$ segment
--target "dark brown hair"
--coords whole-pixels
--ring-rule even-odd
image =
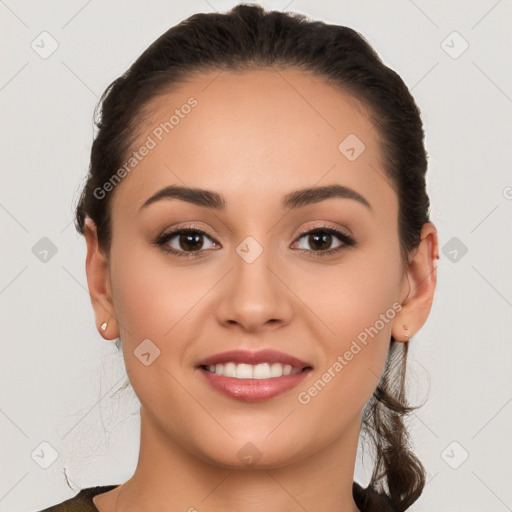
[[[299,69],[322,78],[356,98],[368,113],[379,138],[385,174],[398,195],[400,248],[405,266],[409,253],[419,245],[421,228],[429,219],[429,199],[426,191],[425,176],[427,165],[423,127],[419,110],[407,87],[397,73],[385,65],[363,36],[351,28],[310,20],[298,13],[268,12],[258,5],[240,4],[226,13],[195,14],[167,31],[148,47],[127,71],[108,86],[98,104],[96,124],[98,130],[92,146],[89,173],[76,210],[76,229],[83,234],[85,217],[90,217],[96,225],[100,247],[108,254],[110,250],[111,234],[110,204],[114,191],[99,199],[93,192],[108,182],[124,162],[139,133],[140,121],[148,102],[196,73],[217,70],[245,70],[274,67]],[[414,409],[407,404],[404,392],[408,343],[398,343],[391,337],[388,356],[382,377],[363,414],[363,430],[374,441],[376,461],[367,494],[373,489],[388,495],[396,511],[404,511],[419,498],[425,484],[425,469],[410,449],[404,417]]]

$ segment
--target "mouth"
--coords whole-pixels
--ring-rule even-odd
[[[299,359],[284,353],[272,350],[263,350],[258,352],[238,351],[223,352],[210,357],[200,362],[196,367],[214,389],[231,398],[250,402],[266,400],[290,390],[305,378],[307,374],[313,370],[313,366]]]
[[[222,376],[240,379],[254,379],[259,380],[275,378],[297,374],[312,368],[311,366],[299,367],[294,367],[289,364],[273,363],[262,363],[254,365],[242,363],[237,364],[231,361],[224,364],[220,363],[213,365],[202,365],[199,367],[210,373]]]

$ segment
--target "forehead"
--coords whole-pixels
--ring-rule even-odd
[[[378,133],[370,119],[370,114],[357,99],[319,77],[294,69],[271,69],[238,72],[217,70],[192,76],[169,92],[152,99],[147,105],[139,126],[140,134],[132,149],[137,152],[145,145],[151,147],[128,174],[114,196],[114,201],[125,205],[140,205],[160,187],[177,184],[221,191],[226,198],[241,199],[244,191],[257,196],[261,192],[270,198],[274,192],[279,199],[286,191],[310,186],[338,183],[361,190],[372,196],[393,193],[384,172]]]

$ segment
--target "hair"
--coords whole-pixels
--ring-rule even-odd
[[[351,28],[311,20],[301,14],[291,12],[267,11],[254,4],[240,4],[225,13],[198,13],[171,28],[151,44],[124,74],[112,82],[104,92],[95,111],[96,134],[92,145],[89,171],[76,210],[75,228],[83,235],[85,217],[91,218],[96,225],[99,247],[109,255],[112,235],[110,206],[114,190],[99,200],[93,192],[108,182],[125,161],[131,147],[137,139],[148,102],[156,97],[167,93],[175,86],[197,73],[219,70],[237,71],[263,69],[274,67],[298,69],[324,79],[360,102],[372,122],[379,140],[385,174],[397,194],[399,207],[398,224],[401,256],[405,266],[411,251],[419,245],[422,226],[429,221],[429,200],[426,190],[427,155],[424,146],[424,132],[419,110],[407,87],[397,73],[385,65],[364,37]],[[408,343],[397,343],[391,336],[390,347],[382,376],[375,391],[363,410],[362,427],[375,444],[375,466],[366,492],[369,500],[372,490],[386,493],[397,512],[405,511],[419,498],[425,485],[425,468],[410,449],[409,435],[403,419],[416,407],[410,407],[405,398],[405,383]]]

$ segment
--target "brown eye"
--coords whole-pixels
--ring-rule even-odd
[[[355,241],[352,237],[341,231],[330,227],[323,228],[318,228],[306,232],[301,235],[298,240],[305,240],[299,248],[311,253],[322,256],[337,253],[346,247],[355,245]],[[332,246],[333,242],[337,244],[333,248]]]
[[[193,251],[201,249],[203,245],[202,234],[196,233],[197,234],[187,233],[183,233],[178,236],[178,245],[184,250],[189,250]]]
[[[154,243],[163,250],[169,253],[179,256],[195,256],[201,254],[205,248],[205,238],[211,245],[210,247],[206,247],[206,249],[211,249],[218,245],[203,231],[195,228],[182,228],[159,236]]]
[[[319,234],[321,233],[316,233],[308,235],[308,242],[312,249],[313,250],[325,250],[330,249],[333,240],[333,236],[328,233]]]

